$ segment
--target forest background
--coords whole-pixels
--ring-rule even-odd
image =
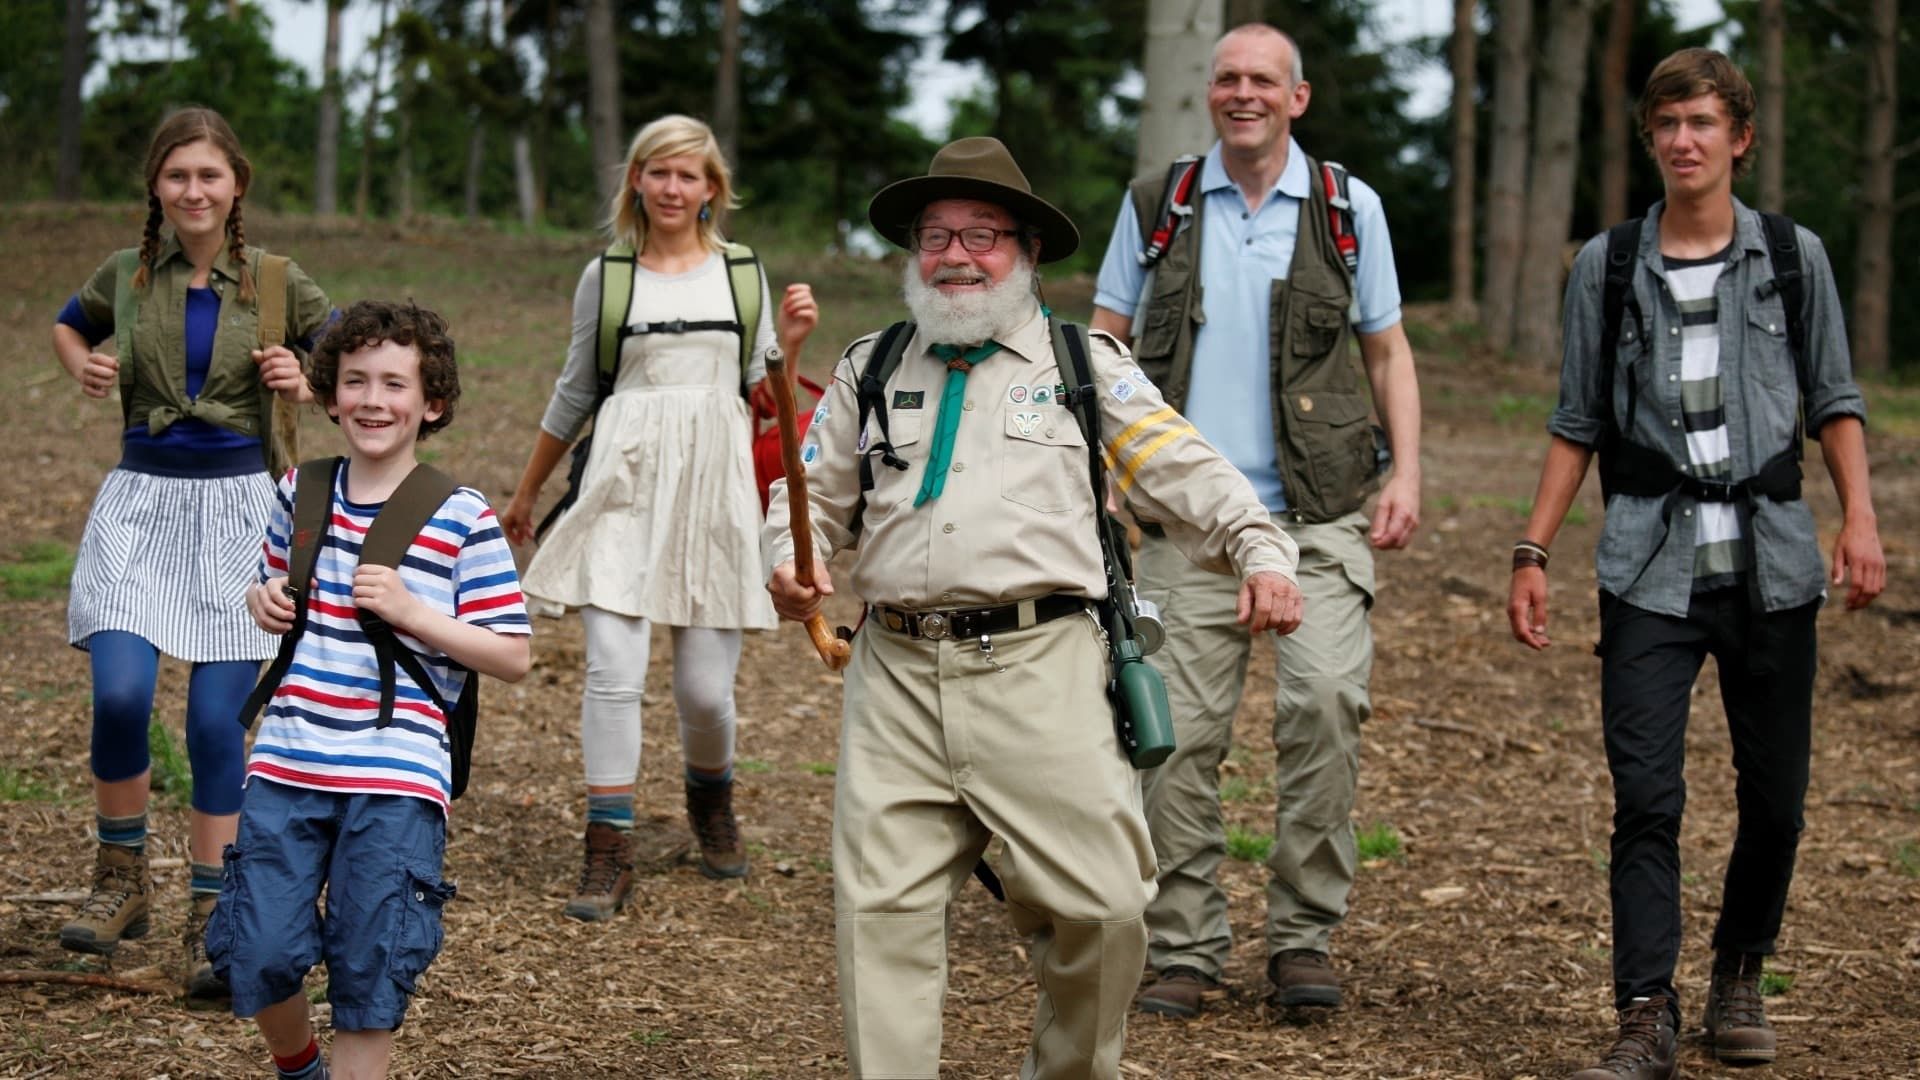
[[[1721,18],[1683,30],[1668,0],[1424,0],[1423,21],[1454,32],[1385,42],[1379,5],[1357,0],[310,0],[327,12],[317,81],[309,58],[276,51],[273,24],[305,0],[0,0],[0,154],[10,178],[1,200],[139,198],[141,153],[157,120],[173,104],[204,103],[228,115],[257,167],[249,203],[284,212],[404,219],[427,215],[474,219],[508,230],[588,230],[597,226],[627,138],[647,118],[678,111],[710,119],[734,159],[745,204],[734,231],[762,248],[858,247],[866,199],[885,181],[920,171],[947,138],[992,133],[1007,142],[1037,188],[1074,216],[1087,240],[1070,270],[1097,266],[1127,177],[1211,142],[1200,93],[1205,48],[1224,26],[1266,18],[1299,40],[1315,96],[1296,132],[1310,154],[1342,162],[1380,191],[1391,216],[1403,292],[1412,300],[1447,299],[1458,323],[1524,365],[1557,363],[1559,287],[1568,247],[1659,197],[1659,181],[1630,122],[1631,99],[1658,58],[1685,44],[1721,44],[1749,69],[1761,91],[1760,168],[1736,189],[1752,205],[1783,210],[1821,234],[1836,270],[1862,373],[1920,373],[1920,305],[1890,305],[1891,283],[1920,247],[1920,79],[1913,78],[1915,41],[1894,0],[1724,0]],[[949,130],[925,131],[906,115],[935,56],[978,74],[960,98],[943,103]],[[1437,63],[1452,71],[1452,108],[1412,116],[1410,87]],[[343,67],[344,26],[376,27]]]

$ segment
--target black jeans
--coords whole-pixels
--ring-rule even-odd
[[[1713,939],[1714,950],[1770,955],[1780,926],[1801,830],[1808,778],[1818,602],[1774,614],[1753,609],[1745,588],[1735,587],[1694,595],[1686,619],[1652,613],[1601,593],[1602,727],[1616,801],[1609,873],[1614,932],[1613,972],[1617,1008],[1637,997],[1676,995],[1672,983],[1681,940],[1679,832],[1685,799],[1684,738],[1692,688],[1707,654],[1717,659],[1737,778],[1738,826],[1724,881],[1722,908]]]

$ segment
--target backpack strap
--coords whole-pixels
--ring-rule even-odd
[[[747,393],[746,378],[751,362],[754,341],[764,303],[761,287],[760,261],[751,247],[737,242],[728,242],[724,249],[732,300],[739,328],[741,388],[743,396]]]
[[[859,472],[862,497],[874,487],[871,456],[879,454],[884,465],[902,471],[908,468],[907,463],[896,455],[890,441],[885,385],[900,365],[906,348],[913,336],[915,325],[912,321],[898,321],[885,330],[871,352],[861,373],[857,389],[858,418],[857,431],[864,437],[868,418],[877,417],[881,438],[872,441],[861,454]]]
[[[1798,425],[1800,430],[1794,442],[1796,450],[1801,447],[1805,436],[1805,403],[1811,393],[1811,374],[1807,359],[1806,296],[1805,281],[1795,225],[1791,218],[1783,214],[1761,211],[1760,215],[1773,270],[1773,287],[1781,297],[1789,346],[1801,403]]]
[[[1149,269],[1164,257],[1176,234],[1190,222],[1193,211],[1194,190],[1200,170],[1201,157],[1183,154],[1171,163],[1165,177],[1157,182],[1151,178],[1141,178],[1129,186],[1140,232],[1142,248],[1137,257],[1140,265]],[[1156,208],[1150,212],[1145,208],[1150,205]]]
[[[114,320],[118,380],[123,417],[123,428],[130,426],[135,370],[132,341],[138,314],[138,299],[132,282],[140,267],[140,250],[135,247],[118,251],[115,281]]]
[[[1612,226],[1607,233],[1605,271],[1602,295],[1602,323],[1599,360],[1601,377],[1600,393],[1601,407],[1608,425],[1602,436],[1604,449],[1631,430],[1636,407],[1637,388],[1631,366],[1629,370],[1628,412],[1623,423],[1614,417],[1612,391],[1620,333],[1624,316],[1631,311],[1641,342],[1645,348],[1645,328],[1643,314],[1632,288],[1644,219],[1636,217]],[[1603,465],[1602,476],[1606,480],[1606,471]]]
[[[359,564],[400,568],[412,544],[458,486],[450,477],[432,466],[418,463],[386,501],[362,542]],[[379,715],[375,725],[383,729],[392,723],[396,688],[395,665],[398,661],[418,685],[446,712],[435,685],[385,620],[364,608],[356,608],[356,618],[374,648],[380,683]]]
[[[315,459],[301,464],[296,471],[292,529],[289,537],[286,593],[293,602],[295,611],[292,626],[282,637],[277,654],[244,703],[237,718],[243,728],[250,728],[290,669],[297,643],[307,628],[310,598],[310,585],[331,514],[332,494],[345,459],[340,457]]]
[[[1320,168],[1328,209],[1330,234],[1351,276],[1357,273],[1359,254],[1359,248],[1350,198],[1349,171],[1338,162],[1323,161]]]
[[[262,349],[285,345],[287,338],[287,288],[289,259],[285,256],[262,253],[259,257],[256,275],[257,316],[259,343]],[[299,459],[297,407],[262,384],[261,437],[269,471],[276,477]]]
[[[611,244],[600,257],[600,289],[596,344],[597,389],[594,410],[611,394],[620,361],[620,348],[634,289],[636,257],[633,247],[624,240]]]

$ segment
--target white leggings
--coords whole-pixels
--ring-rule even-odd
[[[651,625],[646,619],[626,616],[593,607],[580,609],[585,632],[587,670],[582,703],[582,750],[587,784],[598,787],[630,787],[636,783],[641,753],[641,700],[648,667]],[[685,763],[704,772],[723,772],[733,761],[736,724],[733,686],[742,646],[742,630],[672,627],[674,696]]]

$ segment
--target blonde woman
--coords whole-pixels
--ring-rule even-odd
[[[674,689],[685,768],[686,805],[707,877],[741,877],[748,869],[732,804],[735,715],[733,688],[744,629],[772,629],[777,621],[762,584],[749,396],[763,395],[767,355],[776,347],[795,356],[818,319],[808,286],[791,285],[774,311],[763,272],[739,272],[752,253],[723,236],[726,213],[735,206],[731,173],[708,126],[686,116],[665,116],[641,128],[630,145],[621,192],[611,208],[611,247],[587,266],[576,289],[570,349],[520,483],[501,521],[509,539],[523,544],[535,536],[532,511],[541,487],[591,416],[594,432],[562,511],[545,526],[523,582],[529,600],[545,609],[579,608],[586,633],[587,675],[582,704],[582,751],[589,800],[581,881],[565,913],[588,922],[609,919],[626,903],[632,888],[631,833],[641,746],[641,705],[652,625],[671,627]]]

